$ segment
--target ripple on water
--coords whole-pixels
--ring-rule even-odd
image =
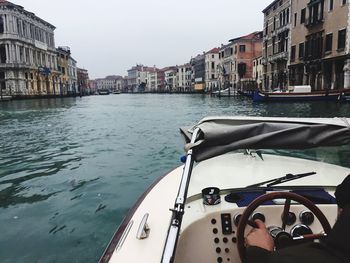
[[[66,98],[62,99],[17,101],[0,104],[0,213],[1,231],[0,262],[43,262],[70,262],[72,258],[80,262],[97,262],[112,235],[130,207],[155,179],[177,166],[181,165],[179,158],[184,154],[183,143],[179,133],[179,127],[188,126],[208,115],[291,116],[350,116],[350,104],[318,103],[264,104],[254,104],[245,99],[211,98],[206,96],[158,95],[123,95],[117,96],[94,96],[82,98]]]

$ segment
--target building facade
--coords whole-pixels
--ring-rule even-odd
[[[123,77],[122,76],[112,75],[104,78],[102,78],[96,79],[97,90],[109,90],[110,92],[121,91],[122,91],[123,79]]]
[[[147,80],[147,68],[149,67],[145,67],[142,65],[137,65],[128,70],[128,92],[143,92],[146,90]]]
[[[165,91],[168,92],[176,92],[178,87],[177,76],[177,67],[173,66],[171,66],[164,69],[165,79]]]
[[[233,43],[233,59],[232,64],[231,79],[232,85],[234,89],[253,89],[255,81],[253,71],[253,62],[255,58],[261,56],[262,52],[262,48],[263,34],[260,30],[247,35],[229,41]]]
[[[147,74],[146,72],[146,92],[156,92],[157,90],[158,83],[157,82],[157,70],[159,70],[155,67],[148,67],[146,70]]]
[[[220,61],[219,59],[219,55],[220,49],[218,48],[213,48],[212,50],[208,51],[205,55],[205,83],[206,89],[205,87],[206,92],[212,92],[218,89],[218,66]]]
[[[94,90],[90,88],[90,82],[89,77],[88,70],[80,68],[77,68],[77,87],[78,85],[77,92],[81,95],[91,95],[95,93],[95,91]]]
[[[195,57],[191,59],[190,63],[192,67],[192,80],[193,90],[197,92],[204,92],[205,90],[205,53],[201,54],[200,54]]]
[[[302,0],[293,0],[292,3],[292,37],[289,72],[290,78],[290,85],[310,85],[313,90],[325,90],[350,88],[349,37],[349,1],[345,0],[322,0],[318,1]]]
[[[74,95],[78,94],[77,71],[77,62],[71,56],[71,52],[69,47],[59,47],[56,49],[57,67],[60,74],[57,76],[56,80],[59,92],[55,92],[55,95],[65,96],[68,95]]]
[[[263,52],[262,54],[263,58],[264,72],[263,89],[267,91],[277,89],[286,89],[288,84],[288,63],[291,44],[291,20],[292,15],[291,8],[291,0],[276,0],[263,10],[264,15],[263,46]]]
[[[219,64],[217,68],[218,80],[218,89],[228,89],[228,88],[233,86],[233,80],[234,72],[233,68],[234,62],[234,55],[233,51],[234,49],[234,45],[231,41],[230,43],[225,45],[221,45],[221,47],[219,53]]]
[[[41,19],[34,14],[25,10],[24,8],[7,1],[0,1],[0,76],[1,90],[2,94],[13,96],[31,96],[54,95],[59,91],[57,83],[57,79],[58,75],[54,34],[55,27],[49,23]]]
[[[192,68],[190,64],[188,63],[183,65],[177,66],[177,75],[178,91],[181,92],[188,92],[192,91]]]
[[[256,88],[260,89],[260,90],[262,89],[263,77],[263,71],[262,56],[260,56],[253,59],[253,78],[256,84]]]

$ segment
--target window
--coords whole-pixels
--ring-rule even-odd
[[[299,58],[303,58],[304,56],[304,43],[300,43],[299,46]]]
[[[211,62],[211,69],[215,69],[215,63],[213,62]]]
[[[345,48],[346,34],[346,29],[344,29],[339,31],[338,32],[338,49],[343,49]]]
[[[348,0],[342,0],[342,5],[346,5],[347,1]]]
[[[294,16],[294,27],[296,27],[297,23],[297,13],[295,13]]]
[[[333,0],[329,0],[329,11],[332,11],[333,9]]]
[[[239,45],[239,52],[244,53],[246,50],[246,46],[244,45]]]
[[[328,51],[332,51],[332,44],[333,38],[333,34],[331,33],[332,34],[327,34],[326,37],[326,44],[325,49],[326,53]]]
[[[4,90],[5,88],[6,90],[5,77],[5,72],[1,71],[0,74],[0,89]]]
[[[0,34],[4,33],[4,23],[3,18],[4,17],[0,16]]]
[[[6,55],[6,50],[5,45],[1,45],[0,48],[0,63],[5,64],[6,62],[6,58],[7,60]]]
[[[306,13],[306,8],[305,8],[301,10],[301,15],[300,22],[301,24],[305,23]]]
[[[291,49],[291,62],[294,62],[295,60],[296,50],[296,46],[292,46]]]

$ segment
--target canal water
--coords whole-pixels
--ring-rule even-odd
[[[243,98],[215,98],[199,95],[130,95],[123,94],[118,95],[42,100],[12,101],[0,104],[0,262],[97,262],[119,224],[131,206],[155,179],[180,164],[179,158],[183,153],[183,142],[178,127],[190,125],[206,116],[223,115],[318,117],[350,116],[350,104],[329,102],[253,104],[250,100]]]

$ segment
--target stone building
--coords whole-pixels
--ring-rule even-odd
[[[225,45],[221,45],[221,47],[219,53],[219,64],[217,68],[218,76],[218,80],[219,89],[226,89],[233,86],[233,78],[234,72],[233,68],[234,60],[233,54],[234,47],[233,49],[234,44],[232,42],[230,43]]]
[[[122,91],[124,83],[123,82],[123,78],[122,76],[114,75],[110,75],[112,76],[107,76],[104,78],[102,78],[96,79],[97,90],[108,90],[111,92],[118,91]]]
[[[256,83],[256,87],[261,90],[262,89],[263,77],[263,71],[262,56],[260,56],[253,59],[253,78]]]
[[[165,78],[165,73],[164,69],[158,69],[157,72],[157,90],[155,91],[160,92],[164,92],[165,90],[166,85]]]
[[[177,67],[173,66],[171,66],[163,69],[165,76],[165,91],[168,92],[172,92],[177,91],[178,84],[177,79]]]
[[[195,57],[191,59],[190,63],[192,67],[192,82],[194,85],[194,86],[193,90],[197,92],[204,92],[205,90],[205,53],[201,54],[200,54]]]
[[[260,30],[247,35],[230,40],[233,45],[233,57],[231,73],[231,82],[234,89],[252,89],[255,83],[254,79],[253,70],[253,61],[255,57],[261,56],[262,52],[262,46],[263,34]]]
[[[288,62],[291,38],[291,33],[290,33],[292,17],[291,6],[291,0],[276,0],[263,10],[264,16],[263,46],[263,59],[264,71],[263,90],[286,89],[288,84]]]
[[[220,61],[219,60],[219,53],[220,49],[218,48],[213,48],[205,54],[205,78],[206,88],[205,88],[207,92],[211,91],[211,92],[218,89],[218,66]]]
[[[350,88],[350,65],[349,56],[350,52],[349,33],[349,4],[347,0],[292,0],[292,35],[289,72],[290,78],[290,85],[310,85],[313,90],[322,90]]]
[[[77,77],[78,89],[78,93],[81,95],[91,95],[95,93],[95,90],[94,90],[90,88],[90,84],[88,70],[80,68],[77,68]]]
[[[133,66],[132,68],[128,70],[128,92],[144,92],[146,88],[147,80],[147,74],[146,69],[147,67],[142,66],[144,65],[135,65],[137,66]]]
[[[177,67],[177,75],[178,91],[181,92],[188,92],[192,91],[192,68],[190,64],[188,63],[186,63],[186,64],[178,66]]]
[[[55,27],[54,26],[38,17],[34,14],[25,10],[22,6],[17,5],[7,1],[1,0],[0,3],[0,83],[2,94],[13,96],[41,96],[54,95],[59,92],[59,87],[57,84],[57,79],[58,75],[54,34]]]
[[[93,95],[97,93],[97,84],[96,80],[89,80],[88,84],[89,88],[89,95]]]
[[[144,69],[146,72],[146,85],[145,92],[156,92],[157,90],[158,83],[157,82],[157,70],[158,70],[155,66],[153,67],[147,67]]]
[[[59,92],[55,92],[55,95],[59,95],[63,96],[70,95],[74,95],[78,94],[77,71],[77,67],[76,62],[71,56],[71,52],[69,47],[59,47],[56,49],[57,63],[57,67],[60,74],[54,79],[57,84]]]

